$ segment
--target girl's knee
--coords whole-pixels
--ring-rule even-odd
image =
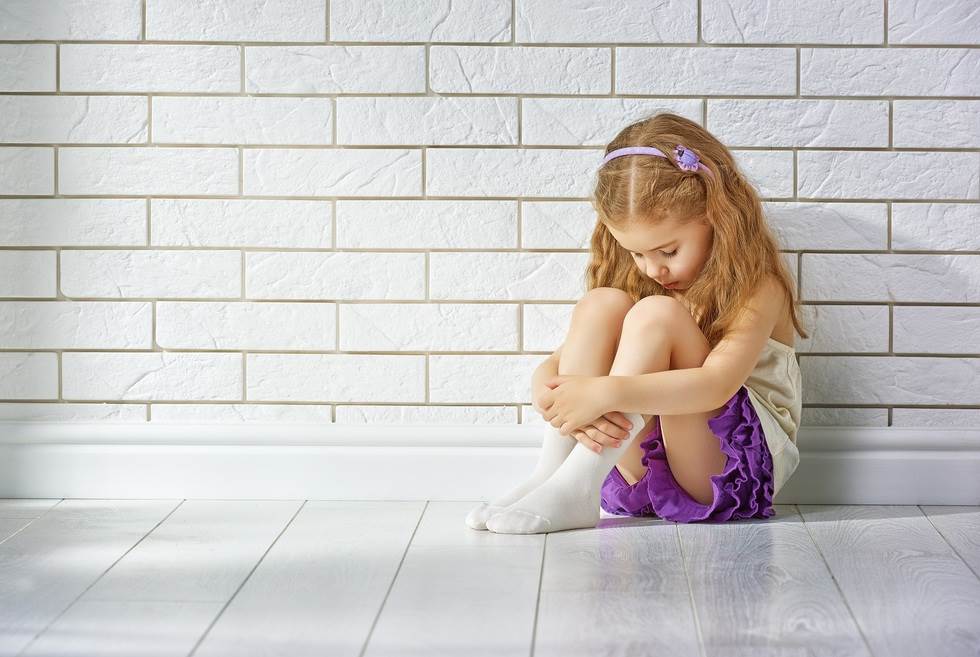
[[[627,301],[632,305],[632,299],[626,291],[613,287],[597,287],[588,291],[583,295],[582,300],[601,300],[607,302],[622,302]]]
[[[627,321],[646,323],[663,324],[664,320],[674,315],[689,314],[687,310],[681,302],[672,297],[661,295],[653,295],[644,298],[632,306]]]
[[[631,297],[625,292],[616,288],[608,287],[599,287],[591,289],[582,297],[576,305],[576,313],[582,308],[589,312],[596,312],[608,316],[624,316],[634,305]]]

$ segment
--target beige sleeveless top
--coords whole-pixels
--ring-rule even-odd
[[[745,383],[750,399],[759,417],[768,447],[772,455],[774,470],[774,496],[798,467],[800,458],[796,443],[796,439],[800,425],[802,406],[802,377],[795,351],[792,347],[770,337],[763,349],[755,367]]]

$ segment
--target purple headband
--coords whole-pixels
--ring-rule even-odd
[[[709,169],[701,162],[699,156],[694,152],[682,145],[678,144],[674,150],[674,159],[680,169],[687,171],[697,171],[699,168],[705,171],[709,176],[713,175]],[[658,148],[643,146],[630,146],[617,149],[612,151],[605,156],[602,162],[603,165],[610,160],[621,156],[628,155],[643,154],[654,155],[666,158],[668,157]]]

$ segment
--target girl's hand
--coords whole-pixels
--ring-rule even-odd
[[[616,400],[612,377],[602,376],[558,375],[546,380],[545,385],[551,390],[541,395],[542,415],[551,425],[559,429],[561,434],[571,436],[573,431],[594,423],[597,419],[615,408]]]
[[[544,397],[550,394],[551,390],[552,389],[542,383],[532,386],[531,397],[532,395],[532,406],[537,412],[543,416],[545,412]]]
[[[628,436],[631,424],[624,414],[618,411],[610,411],[594,422],[572,432],[570,438],[582,443],[588,448],[597,452],[601,452],[602,446],[607,445],[615,447],[619,446],[622,440]],[[544,396],[550,392],[551,388],[543,384],[539,384],[532,389],[532,407],[544,416],[545,410],[542,404]]]
[[[579,429],[573,430],[572,436],[588,448],[599,453],[604,445],[619,447],[624,439],[629,436],[629,431],[633,428],[629,420],[619,411],[613,411],[604,415],[595,422]]]

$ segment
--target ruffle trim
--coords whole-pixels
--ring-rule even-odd
[[[719,440],[721,449],[728,456],[723,472],[710,476],[714,496],[711,504],[705,505],[694,500],[675,480],[669,468],[661,436],[659,416],[647,438],[640,445],[644,452],[642,463],[649,469],[636,484],[629,485],[615,466],[603,483],[600,504],[608,513],[631,516],[655,516],[675,522],[720,522],[758,517],[765,518],[773,516],[773,462],[760,422],[744,384],[726,403],[725,408],[717,417],[708,419],[708,426]]]

